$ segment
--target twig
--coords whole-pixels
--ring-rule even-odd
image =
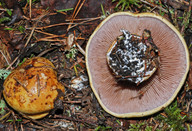
[[[42,56],[48,52],[53,50],[57,48],[58,47],[52,47],[54,48],[50,48],[42,52],[38,55],[37,56],[37,57],[41,57]]]
[[[50,28],[56,26],[68,25],[75,24],[73,23],[57,23],[59,24],[55,24],[42,27],[38,27],[35,29],[45,29]]]
[[[55,42],[63,42],[63,40],[55,39],[49,39],[44,38],[40,39],[37,41],[36,42],[44,41]]]
[[[77,25],[84,24],[84,23],[96,20],[101,19],[101,17],[95,17],[97,18],[88,19],[90,20],[83,21],[74,25],[69,28],[70,29],[76,27]]]
[[[54,128],[50,126],[49,126],[46,124],[44,124],[39,121],[32,119],[23,113],[20,112],[18,112],[26,118],[30,120],[31,122],[36,123],[36,124],[41,126],[45,128],[49,128],[50,130],[54,130]]]
[[[8,65],[10,65],[9,61],[8,60],[2,51],[1,49],[0,52],[2,54]]]
[[[11,113],[11,111],[9,111],[9,112],[0,118],[0,122],[1,121],[8,117]]]
[[[32,0],[29,0],[29,17],[31,20],[31,15],[32,9],[31,11]]]
[[[85,62],[84,63],[86,62],[82,59],[84,58],[79,58],[81,59],[77,59],[77,61],[68,69],[71,69],[76,65],[81,62]]]
[[[41,131],[45,130],[45,128],[39,125],[33,124],[31,121],[31,123],[27,125],[31,128],[33,129],[31,130],[37,130],[35,129],[39,130],[43,130]]]
[[[0,8],[0,11],[6,11],[8,10],[4,8]],[[13,9],[8,9],[11,11],[13,11]]]
[[[72,91],[74,93],[76,93],[76,90],[67,85],[68,84],[62,83],[64,86],[65,87],[66,87]]]
[[[81,18],[77,19],[73,19],[73,21],[83,21],[92,19],[94,18]],[[67,19],[64,21],[72,21],[72,19]]]
[[[30,35],[27,40],[27,41],[24,46],[24,48],[28,45],[29,41],[30,41],[35,29],[36,25],[36,23],[32,30]],[[14,60],[6,69],[6,70],[10,69],[10,68],[18,59],[20,55],[18,56],[14,59]]]
[[[152,4],[144,0],[140,0],[141,2],[151,6],[159,9],[166,13],[167,13],[169,12],[165,9],[159,6],[155,5]]]
[[[82,0],[79,0],[74,10],[72,17],[72,21],[73,21],[75,13],[77,9],[77,8],[79,5],[81,1]]]
[[[73,19],[75,19],[76,17],[77,16],[81,8],[81,9],[85,2],[85,0],[83,0],[83,2],[81,4],[78,9],[77,8],[81,0],[78,1],[78,4],[77,4],[73,13],[72,21],[71,22],[73,23]],[[68,26],[67,31],[69,31],[69,29],[71,29],[71,25]],[[77,11],[76,10],[77,10]]]
[[[183,3],[187,5],[192,6],[192,3],[190,2],[188,2],[184,0]]]
[[[55,34],[53,34],[41,31],[36,29],[35,32],[41,33],[46,35],[50,35],[51,36]]]
[[[22,131],[24,131],[22,122],[20,126],[21,130]]]
[[[36,29],[41,29],[39,30],[50,28],[56,26],[70,25],[75,24],[73,26],[67,27],[70,29],[78,25],[83,24],[87,22],[93,21],[101,18],[102,17],[95,17],[97,18],[92,18],[81,22],[79,23],[60,23],[46,26],[42,27],[36,27]]]
[[[66,34],[61,35],[57,35],[45,32],[39,30],[35,30],[35,32],[41,33],[49,36],[47,37],[45,37],[38,40],[36,41],[55,41],[50,39],[50,38],[54,38],[58,37],[61,38],[65,38],[66,40],[66,37],[67,39]],[[78,39],[84,40],[85,38],[80,37],[76,37],[76,39],[77,39],[80,40]],[[62,40],[58,39],[60,40],[55,40],[58,41],[64,41]]]
[[[24,15],[22,17],[27,20],[33,21],[37,21],[42,15],[40,15],[32,19],[33,18],[29,18]],[[49,13],[49,16],[58,14],[56,13]]]
[[[18,131],[16,125],[15,121],[17,120],[17,117],[16,117],[14,112],[12,110],[11,113],[14,119],[13,120],[14,131]]]
[[[81,53],[85,56],[87,54],[85,52],[78,43],[77,41],[76,43],[76,37],[75,38],[74,40],[76,45]],[[77,35],[76,34],[74,30],[74,36],[75,36]]]
[[[85,1],[86,0],[83,0],[83,1],[77,11],[74,17],[72,18],[76,18],[76,17],[78,14],[83,5],[84,5]]]
[[[80,101],[66,101],[63,103],[74,104],[78,104],[82,102]]]
[[[37,92],[39,98],[40,92],[40,79],[38,73],[36,77],[37,77]]]
[[[47,39],[59,37],[63,37],[67,35],[66,34],[62,35],[54,35],[53,33],[53,35],[39,39],[39,40],[43,39]]]
[[[27,92],[29,92],[25,85],[18,80],[17,78],[13,77],[13,79],[17,81]]]
[[[43,14],[43,15],[39,17],[39,18],[34,25],[33,24],[32,30],[26,42],[22,51],[14,60],[6,69],[6,70],[10,69],[11,66],[17,61],[21,54],[24,50],[30,41],[33,34],[38,23],[41,19],[47,15],[48,14]]]
[[[60,12],[58,13],[60,13],[64,15],[66,15],[68,14],[62,11]],[[59,10],[54,9],[57,13],[58,11]]]
[[[73,23],[74,16],[77,9],[81,1],[82,0],[79,0],[73,12],[72,19],[71,23]],[[70,24],[67,29],[68,30],[71,26]]]
[[[85,56],[86,56],[86,53],[85,52],[77,42],[76,41],[76,45],[81,53]]]

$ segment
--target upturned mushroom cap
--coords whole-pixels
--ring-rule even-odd
[[[174,99],[178,93],[185,81],[189,68],[189,55],[187,47],[185,42],[181,35],[173,25],[164,18],[151,13],[134,14],[126,12],[118,12],[120,13],[115,13],[106,18],[96,29],[89,39],[86,49],[86,64],[90,82],[91,87],[97,99],[104,110],[113,115],[119,117],[140,117],[149,115],[154,113],[163,109],[171,103]],[[107,64],[106,55],[108,50],[112,43],[121,33],[120,30],[124,29],[134,34],[141,36],[144,29],[150,30],[154,42],[160,51],[160,66],[158,71],[151,77],[146,81],[137,87],[127,82],[117,82],[114,77],[110,69]],[[142,90],[147,89],[145,93],[141,97],[137,97]]]
[[[54,71],[54,65],[48,60],[44,58],[38,57],[34,57],[34,58],[27,60],[20,66],[13,71],[12,72],[6,79],[3,86],[4,86],[3,94],[5,99],[10,106],[17,111],[20,112],[33,119],[39,119],[45,116],[49,113],[50,110],[54,108],[54,103],[58,98],[63,99],[58,97],[58,91],[56,90],[60,90],[64,93],[65,90],[61,83],[58,82],[57,79],[56,71]]]

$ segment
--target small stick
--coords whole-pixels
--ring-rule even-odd
[[[27,40],[27,41],[24,46],[24,48],[28,45],[29,41],[30,41],[35,29],[36,25],[35,25],[32,30],[30,35]],[[17,61],[19,57],[16,57],[14,60],[6,69],[7,70]]]
[[[2,54],[8,65],[10,65],[9,61],[8,60],[2,51],[1,49],[0,52]]]
[[[29,18],[23,15],[22,17],[27,20],[33,21],[37,21],[42,15],[40,15],[32,19]],[[49,16],[56,15],[58,13],[49,13]],[[31,28],[26,28],[29,29]]]
[[[72,18],[76,18],[76,17],[78,14],[83,5],[84,5],[85,1],[86,0],[83,0],[83,1],[77,11],[74,17]]]
[[[65,86],[63,87],[66,87],[72,91],[74,93],[76,93],[76,90],[64,83],[61,83]]]
[[[37,42],[43,41],[56,42],[63,42],[63,40],[55,39],[49,39],[43,38],[36,41]]]
[[[18,113],[22,115],[23,115],[23,116],[31,121],[31,122],[36,123],[36,124],[41,126],[45,128],[49,128],[49,130],[54,130],[56,129],[48,125],[36,120],[29,117],[25,114],[21,112]],[[34,125],[33,124],[33,126],[34,126]]]
[[[17,78],[13,77],[13,79],[17,81],[27,92],[29,92],[25,85],[18,80]]]
[[[21,131],[25,131],[24,130],[22,122],[20,126],[21,130]]]
[[[80,22],[81,23],[71,23],[73,22],[69,23],[60,23],[46,26],[42,27],[36,27],[36,29],[43,29],[50,28],[56,26],[69,25],[75,24],[73,26],[67,27],[70,29],[78,25],[83,24],[87,22],[93,21],[101,18],[102,17],[97,17],[95,18],[94,18]]]
[[[51,51],[57,48],[58,47],[52,47],[54,48],[50,48],[40,53],[37,57],[41,57],[42,56],[50,51]]]
[[[74,16],[77,9],[81,1],[82,0],[79,0],[73,12],[72,19],[71,23],[73,23],[73,19],[76,18]],[[67,30],[72,26],[70,25],[69,25]]]
[[[59,24],[55,24],[42,27],[38,27],[35,29],[43,29],[50,28],[55,26],[68,25],[75,24],[73,23],[57,23]]]
[[[85,56],[87,54],[85,52],[78,43],[77,41],[76,43],[76,37],[74,37],[74,40],[76,45],[81,53]],[[75,30],[74,32],[74,36],[76,36]]]
[[[79,0],[74,10],[72,17],[74,20],[75,11],[76,13],[77,8],[79,5],[81,1],[82,0]],[[72,21],[73,21],[73,20],[72,19]]]
[[[81,18],[77,19],[73,19],[73,21],[83,21],[92,19],[94,18]],[[67,21],[72,21],[72,19],[66,19],[68,20],[64,20]]]
[[[81,101],[65,101],[65,103],[76,104],[81,103]]]
[[[156,5],[154,5],[144,0],[140,0],[141,2],[151,6],[154,7],[158,8],[159,9],[166,13],[167,13],[169,12],[165,9]]]
[[[1,8],[0,7],[0,11],[7,11],[7,9]],[[13,9],[10,9],[10,11],[13,11]]]
[[[41,39],[47,39],[51,38],[62,37],[66,36],[66,34],[62,35],[53,35],[55,34],[52,35]]]
[[[29,0],[29,17],[31,20],[31,16],[32,10],[31,11],[32,0]]]
[[[37,25],[40,20],[48,14],[43,14],[45,15],[41,15],[36,23],[33,25],[32,30],[26,42],[22,51],[23,52],[26,46],[27,46],[31,39]],[[21,54],[20,52],[20,55],[17,56],[14,60],[6,69],[7,70],[11,68],[13,64],[17,61],[20,56]]]
[[[62,15],[66,15],[68,14],[62,11],[60,12],[59,10],[59,13],[64,14]],[[54,9],[57,13],[58,11],[58,10]]]
[[[86,53],[85,52],[77,42],[76,41],[76,45],[81,53],[85,56],[86,56]]]
[[[99,17],[93,18],[89,20],[83,21],[74,25],[69,28],[70,29],[76,27],[78,25],[83,24],[87,22],[93,21],[101,18],[100,15]]]
[[[11,111],[9,111],[9,112],[5,114],[5,115],[0,118],[0,122],[1,121],[8,117],[11,113]]]
[[[41,31],[36,29],[35,31],[39,33],[40,33],[51,36],[56,34],[53,34]],[[55,36],[60,36],[58,35],[57,35]]]
[[[49,38],[54,38],[58,37],[67,38],[66,35],[66,34],[61,35],[57,35],[45,32],[39,30],[35,30],[36,32],[44,34],[49,36],[50,37],[45,37],[38,40],[36,41],[41,41],[45,39],[46,40],[48,40],[53,41],[50,39],[46,39]],[[78,39],[85,40],[85,38],[80,37],[76,37],[76,39],[77,39],[80,40]],[[57,40],[60,41],[64,41],[62,40]]]
[[[37,76],[37,92],[39,98],[40,92],[40,81],[38,73]]]

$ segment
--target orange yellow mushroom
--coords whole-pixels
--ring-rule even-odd
[[[57,98],[58,100],[58,90],[62,91],[64,93],[65,89],[63,85],[57,80],[57,74],[55,70],[53,69],[55,68],[53,64],[48,60],[44,58],[40,57],[35,57],[25,61],[22,65],[18,67],[14,70],[12,72],[6,79],[3,85],[4,87],[3,94],[5,99],[10,106],[17,111],[33,119],[39,119],[49,114],[50,110],[54,109],[54,103]],[[60,97],[59,99],[64,99]]]

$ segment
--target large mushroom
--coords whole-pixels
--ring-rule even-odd
[[[4,87],[3,93],[4,97],[7,102],[11,107],[25,116],[27,116],[33,119],[39,119],[47,115],[53,108],[54,110],[55,103],[56,101],[64,99],[63,98],[63,94],[65,90],[62,84],[58,82],[56,73],[54,65],[48,60],[44,58],[40,57],[35,57],[25,61],[22,65],[18,67],[14,70],[12,72],[6,79],[3,85]]]
[[[86,64],[90,82],[91,87],[98,101],[105,111],[117,117],[141,117],[145,116],[150,115],[163,109],[171,103],[174,99],[182,87],[185,81],[189,68],[189,55],[187,47],[185,42],[181,35],[173,25],[163,17],[150,13],[146,13],[136,14],[125,12],[118,12],[120,13],[115,13],[106,18],[96,29],[91,36],[88,42],[86,49]],[[150,30],[153,40],[156,45],[160,51],[160,65],[158,69],[149,79],[142,83],[138,85],[138,86],[129,82],[123,81],[117,81],[108,65],[107,60],[107,53],[112,44],[117,38],[118,36],[122,35],[122,29],[130,32],[139,36],[141,36],[145,29]],[[146,91],[141,95],[139,94],[144,90]]]

